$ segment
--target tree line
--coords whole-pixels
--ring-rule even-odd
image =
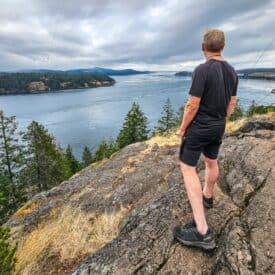
[[[92,87],[97,87],[96,82],[113,84],[115,82],[114,79],[106,75],[100,74],[93,74],[89,73],[85,74],[70,73],[66,73],[56,72],[57,73],[49,72],[30,72],[28,73],[0,73],[0,94],[18,93],[29,92],[31,89],[29,85],[33,82],[42,82],[46,85],[46,90],[53,90],[72,89]]]
[[[57,185],[82,169],[93,163],[109,157],[115,152],[131,143],[147,140],[149,138],[148,119],[143,112],[138,104],[135,101],[126,116],[122,127],[116,139],[103,140],[93,153],[88,146],[84,146],[81,159],[82,160],[78,160],[73,153],[72,147],[69,145],[64,149],[58,144],[55,139],[44,126],[36,121],[32,121],[28,126],[25,132],[18,131],[18,124],[15,116],[5,116],[4,112],[0,110],[0,158],[1,162],[0,167],[0,219],[2,224],[24,203],[37,193],[48,190]],[[173,111],[171,103],[168,98],[163,108],[162,116],[159,120],[157,125],[152,133],[152,136],[157,133],[163,133],[178,125],[182,116],[182,111],[177,114]]]
[[[178,128],[181,122],[184,110],[184,105],[176,112],[173,110],[169,97],[164,104],[159,120],[149,136],[148,119],[140,107],[138,103],[134,102],[131,108],[126,115],[122,126],[115,140],[111,139],[102,141],[93,153],[88,146],[84,146],[81,161],[74,156],[71,145],[64,149],[58,144],[55,139],[42,124],[32,120],[25,132],[19,131],[15,116],[5,116],[3,111],[0,111],[0,223],[0,250],[4,252],[0,255],[0,270],[7,270],[5,274],[9,274],[9,270],[13,270],[15,261],[14,256],[16,246],[9,245],[7,241],[9,237],[9,229],[1,226],[18,208],[34,195],[39,192],[48,190],[57,185],[90,164],[109,157],[114,153],[124,147],[135,142],[144,141],[153,136],[166,134]],[[233,121],[244,116],[251,116],[258,113],[262,114],[271,111],[275,111],[275,106],[258,106],[253,101],[246,113],[238,102],[229,120]]]

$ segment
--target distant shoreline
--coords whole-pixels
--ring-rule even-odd
[[[275,81],[275,68],[259,68],[257,69],[247,69],[237,70],[238,76],[243,79],[249,79],[268,80]],[[190,71],[183,71],[175,73],[175,76],[192,76],[192,72]]]
[[[0,91],[0,97],[2,96],[6,96],[13,95],[11,96],[22,95],[32,95],[49,94],[54,94],[70,92],[78,91],[83,91],[87,89],[93,89],[97,88],[110,87],[114,86],[116,82],[114,83],[109,85],[105,85],[94,87],[88,87],[76,88],[72,88],[53,90],[48,90],[40,92],[40,91],[27,92],[25,91],[14,93],[10,92],[6,93],[1,93]]]

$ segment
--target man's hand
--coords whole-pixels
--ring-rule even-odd
[[[182,122],[179,130],[178,134],[180,138],[184,137],[186,130],[189,125],[192,121],[196,114],[199,108],[201,98],[200,98],[196,96],[190,96],[185,106],[184,111]]]
[[[237,97],[235,96],[231,96],[227,109],[227,113],[226,120],[228,121],[230,117],[233,112],[237,102]]]
[[[186,129],[182,127],[180,127],[178,133],[179,138],[183,138],[185,134]]]

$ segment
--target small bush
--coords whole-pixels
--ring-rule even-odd
[[[248,107],[247,116],[250,116],[248,117],[259,114],[266,114],[270,112],[275,112],[275,106],[271,105],[265,105],[267,106],[261,105],[257,105],[253,100],[252,102],[249,108]]]
[[[229,119],[230,121],[234,121],[240,118],[245,116],[245,112],[242,106],[240,105],[238,99],[235,107],[234,110]]]
[[[7,275],[11,274],[14,270],[16,261],[15,254],[17,247],[17,245],[13,246],[9,243],[10,231],[11,230],[7,227],[0,226],[0,275]]]

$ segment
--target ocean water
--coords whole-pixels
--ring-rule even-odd
[[[131,107],[133,102],[138,102],[149,121],[149,127],[152,131],[159,118],[164,104],[168,97],[176,111],[186,101],[191,81],[191,77],[178,77],[174,76],[174,72],[159,72],[153,74],[113,77],[117,82],[114,86],[79,90],[69,90],[52,93],[37,94],[29,95],[16,95],[0,96],[0,109],[4,110],[6,115],[16,115],[20,130],[25,130],[31,121],[35,120],[41,123],[55,136],[57,143],[64,147],[70,144],[73,149],[75,154],[80,157],[84,145],[88,145],[94,151],[102,139],[116,138],[119,131],[122,126],[125,116]],[[247,108],[253,99],[260,104],[275,104],[275,94],[271,94],[271,90],[275,88],[275,81],[240,79],[238,91],[238,97],[242,105]]]

